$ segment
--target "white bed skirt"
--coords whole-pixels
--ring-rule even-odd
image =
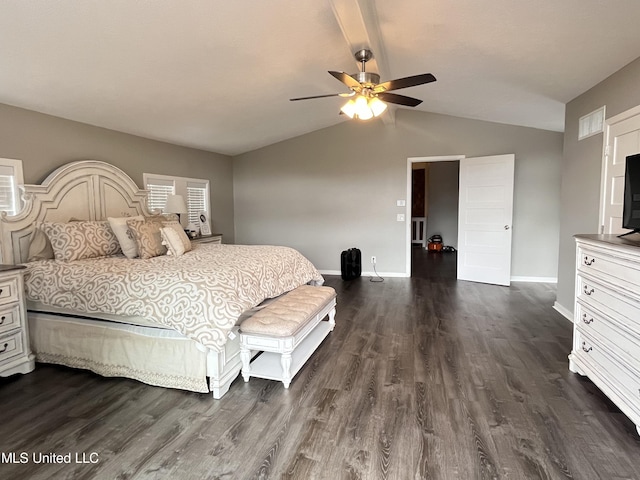
[[[106,377],[125,377],[135,379],[150,385],[207,393],[211,390],[215,398],[220,398],[228,389],[230,384],[239,373],[241,366],[237,337],[228,341],[223,352],[214,352],[172,330],[137,326],[97,320],[64,317],[50,313],[28,312],[31,347],[38,362],[58,364],[76,368],[87,369]]]

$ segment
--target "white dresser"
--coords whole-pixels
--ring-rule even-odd
[[[34,356],[30,350],[29,343],[28,329],[24,296],[23,271],[24,267],[11,265],[0,265],[0,376],[6,376],[18,373],[28,373],[34,369]]]
[[[640,435],[640,243],[609,235],[577,235],[576,301],[575,305],[573,349],[569,357],[569,370],[589,377],[635,424]]]

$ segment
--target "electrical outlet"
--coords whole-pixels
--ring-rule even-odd
[[[372,266],[373,265],[377,264],[376,263],[376,256],[372,256],[371,259]]]

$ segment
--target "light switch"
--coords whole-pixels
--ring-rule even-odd
[[[396,205],[396,206],[401,207],[407,206],[406,205],[406,201],[404,200],[397,200]]]
[[[405,214],[397,214],[397,221],[400,222],[404,222],[405,220]]]

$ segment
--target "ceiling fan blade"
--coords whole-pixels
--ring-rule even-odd
[[[323,98],[339,96],[351,96],[350,92],[349,94],[336,93],[337,94],[332,94],[320,95],[303,97],[295,98],[291,98],[290,101],[308,100],[311,99]]]
[[[360,89],[362,84],[356,80],[352,77],[344,72],[332,71],[327,72],[343,83],[352,89]]]
[[[384,82],[375,86],[374,91],[378,93],[388,91],[406,88],[433,82],[436,81],[435,76],[429,73],[421,74]]]
[[[396,94],[392,93],[382,92],[377,94],[377,97],[385,102],[402,105],[405,106],[414,107],[422,103],[422,100],[416,99],[414,98]]]

